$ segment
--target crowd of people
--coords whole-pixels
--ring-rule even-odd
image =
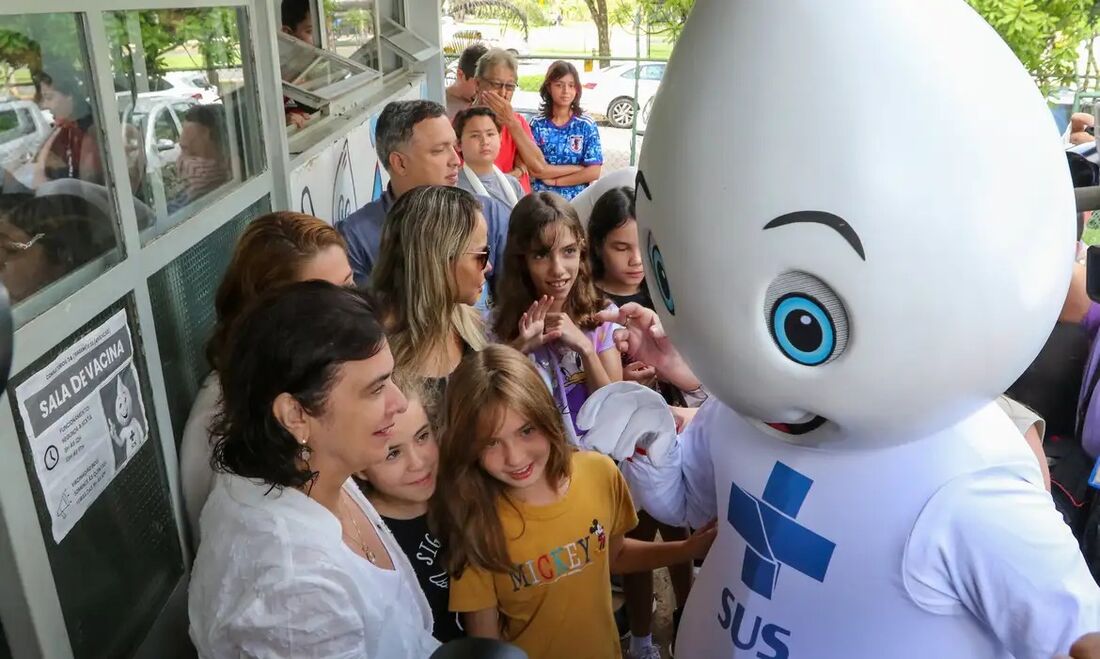
[[[673,629],[693,583],[692,562],[703,558],[716,534],[712,524],[699,529],[670,528],[637,509],[612,459],[585,450],[577,412],[592,393],[615,381],[630,380],[659,391],[681,431],[708,396],[694,375],[639,361],[621,337],[621,322],[652,306],[630,186],[603,191],[584,220],[569,200],[602,173],[598,131],[581,109],[578,71],[562,61],[551,65],[542,88],[543,116],[529,124],[509,106],[517,75],[516,59],[507,53],[473,45],[463,55],[445,106],[426,100],[392,102],[378,116],[376,148],[391,181],[385,193],[334,227],[312,216],[280,211],[256,219],[244,230],[216,297],[217,324],[206,351],[211,373],[195,401],[180,450],[183,491],[196,557],[190,591],[191,634],[201,656],[353,656],[426,657],[441,643],[468,636],[508,640],[533,657],[619,657],[624,640],[629,659],[660,657],[652,635],[653,569],[668,566],[676,599]],[[1067,510],[1064,468],[1044,450],[1066,436],[1065,406],[1051,407],[1049,381],[1060,378],[1062,392],[1080,386],[1087,351],[1068,361],[1057,330],[1043,355],[999,403],[1036,454],[1048,486]],[[1083,266],[1078,265],[1059,326],[1085,327],[1100,314],[1085,294]],[[625,616],[612,609],[613,575],[622,575]]]
[[[630,658],[661,656],[652,634],[653,569],[671,565],[680,605],[691,586],[693,560],[702,559],[717,533],[712,525],[694,530],[663,527],[634,507],[627,487],[611,458],[583,450],[577,415],[592,391],[625,378],[662,391],[680,424],[687,423],[706,394],[664,383],[655,367],[630,359],[616,344],[620,303],[650,306],[630,188],[613,188],[599,200],[586,224],[568,200],[601,174],[598,132],[580,108],[578,72],[561,62],[551,67],[543,88],[545,118],[529,125],[507,105],[516,77],[516,60],[507,53],[471,47],[473,95],[452,111],[431,101],[397,101],[385,106],[377,122],[376,149],[391,179],[385,194],[333,227],[318,217],[280,211],[255,219],[243,232],[216,296],[216,326],[206,349],[211,373],[197,396],[180,445],[185,508],[196,556],[190,590],[191,635],[201,655],[427,657],[438,644],[467,636],[508,640],[534,657],[618,656],[625,635]],[[612,609],[612,574],[621,574],[627,612]],[[580,152],[566,165],[572,132]]]

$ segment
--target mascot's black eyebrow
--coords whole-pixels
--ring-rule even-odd
[[[636,175],[635,190],[635,200],[637,197],[637,191],[643,191],[646,197],[650,201],[652,201],[652,196],[647,183],[643,172],[639,170]]]
[[[847,221],[834,214],[822,211],[798,211],[783,215],[770,221],[763,230],[799,223],[815,223],[824,225],[833,229],[845,239],[862,260],[866,261],[865,252],[858,234]]]

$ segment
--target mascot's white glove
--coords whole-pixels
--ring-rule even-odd
[[[577,417],[577,425],[586,432],[582,440],[583,447],[609,456],[620,461],[630,458],[637,460],[647,458],[655,467],[663,466],[675,446],[676,424],[667,404],[658,393],[635,382],[617,382],[601,387],[586,400]]]

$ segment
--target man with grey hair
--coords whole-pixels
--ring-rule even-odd
[[[370,273],[377,259],[385,217],[396,200],[414,187],[426,185],[456,186],[461,162],[455,148],[456,136],[443,106],[428,100],[393,101],[384,108],[377,121],[375,142],[378,158],[390,175],[389,186],[383,195],[353,213],[336,226],[347,243],[349,259],[357,284],[363,285],[369,282]],[[491,289],[502,271],[504,249],[506,241],[510,211],[497,200],[475,194],[487,223],[490,258],[493,268],[488,277]]]

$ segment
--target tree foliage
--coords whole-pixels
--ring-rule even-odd
[[[240,63],[240,50],[236,11],[232,8],[178,9],[112,13],[107,24],[108,37],[113,47],[119,49],[123,56],[116,66],[121,65],[122,73],[128,76],[133,74],[133,58],[140,53],[146,71],[152,79],[168,71],[167,54],[181,48],[195,48],[198,52],[196,66],[210,70],[234,66]],[[137,35],[130,30],[135,17],[141,44],[135,43]]]
[[[673,44],[679,37],[695,0],[636,0],[620,1],[614,12],[614,23],[633,28],[637,27],[652,35],[663,35]],[[640,12],[641,25],[635,26]]]
[[[1095,0],[967,0],[970,5],[996,30],[1030,72],[1044,92],[1071,82],[1076,75],[1081,45],[1095,36],[1096,31]]]

